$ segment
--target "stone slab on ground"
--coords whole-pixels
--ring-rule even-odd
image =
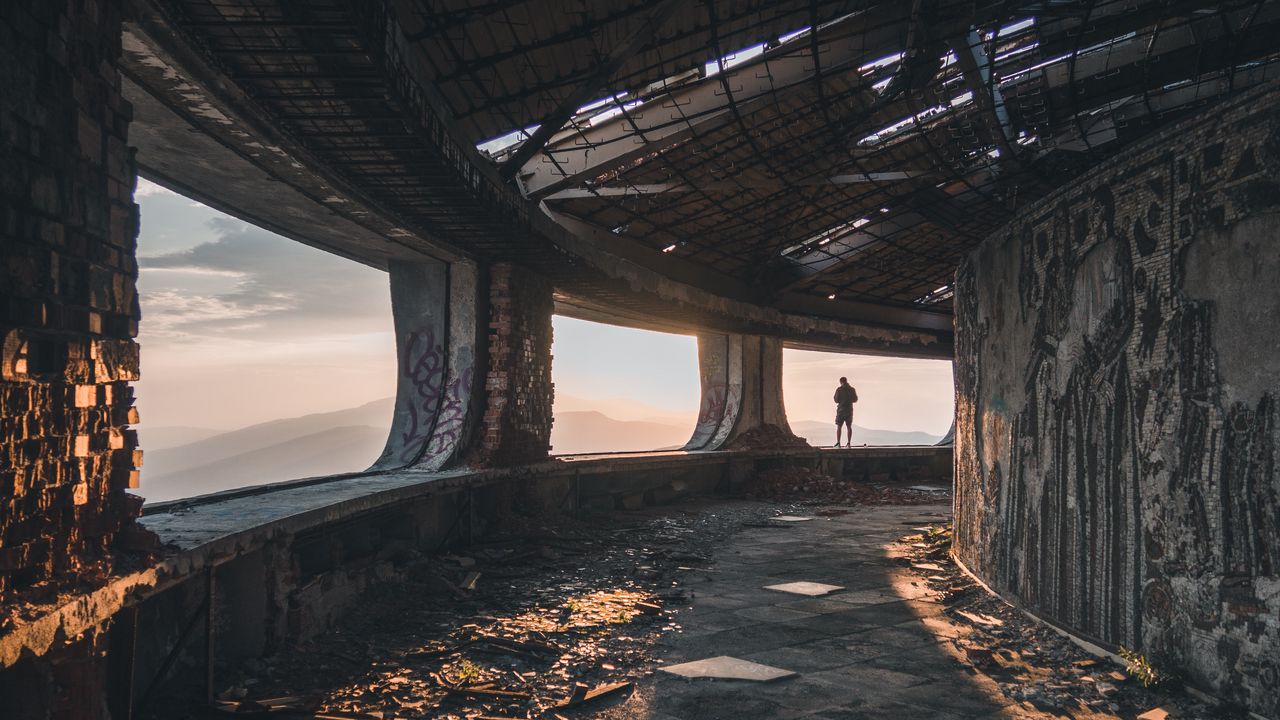
[[[807,581],[796,581],[792,582],[765,586],[764,589],[814,597],[825,595],[840,590],[844,590],[843,586]]]
[[[718,656],[710,658],[659,668],[664,672],[687,678],[699,678],[740,680],[758,682],[767,682],[797,676],[795,672],[729,656]]]

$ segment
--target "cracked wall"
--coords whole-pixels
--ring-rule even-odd
[[[957,275],[956,364],[956,554],[1001,593],[1074,632],[1110,645],[1134,647],[1197,685],[1268,716],[1280,713],[1280,477],[1277,472],[1280,347],[1280,258],[1274,248],[1280,225],[1280,91],[1273,87],[1226,102],[1103,164],[1079,181],[1021,212],[1021,219],[990,238],[963,263]]]

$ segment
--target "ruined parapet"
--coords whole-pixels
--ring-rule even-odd
[[[125,493],[136,485],[141,456],[131,424],[138,421],[129,384],[139,374],[135,251],[138,211],[131,198],[136,174],[126,137],[131,110],[119,93],[119,76],[111,70],[120,51],[120,6],[112,3],[98,4],[92,16],[78,3],[14,2],[0,6],[0,61],[7,84],[0,98],[0,152],[5,158],[0,185],[0,404],[5,410],[0,428],[0,608],[28,588],[45,583],[45,590],[99,582],[113,570],[113,543],[138,513],[142,499]]]
[[[1274,284],[1280,268],[1273,245],[1280,230],[1280,91],[1273,86],[1220,105],[1112,159],[1070,186],[1021,212],[1019,220],[988,240],[962,265],[957,278],[956,554],[997,590],[1072,632],[1112,647],[1127,646],[1199,686],[1270,717],[1280,704],[1280,474],[1276,473],[1280,357],[1276,340],[1280,298]]]

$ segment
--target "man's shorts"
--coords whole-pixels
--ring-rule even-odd
[[[852,416],[852,408],[839,408],[838,406],[835,421],[836,425],[847,423],[851,424]]]

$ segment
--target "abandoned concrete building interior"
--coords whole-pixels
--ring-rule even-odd
[[[1262,0],[8,0],[0,3],[0,719],[248,718],[1280,718],[1280,252],[1280,1]],[[140,342],[138,178],[388,276],[395,337],[396,396],[385,449],[365,472],[299,479],[144,505]],[[696,428],[681,451],[558,456],[552,452],[552,315],[696,336],[701,400]],[[792,434],[782,399],[785,348],[952,361],[956,384],[953,431],[938,446],[821,448]]]

